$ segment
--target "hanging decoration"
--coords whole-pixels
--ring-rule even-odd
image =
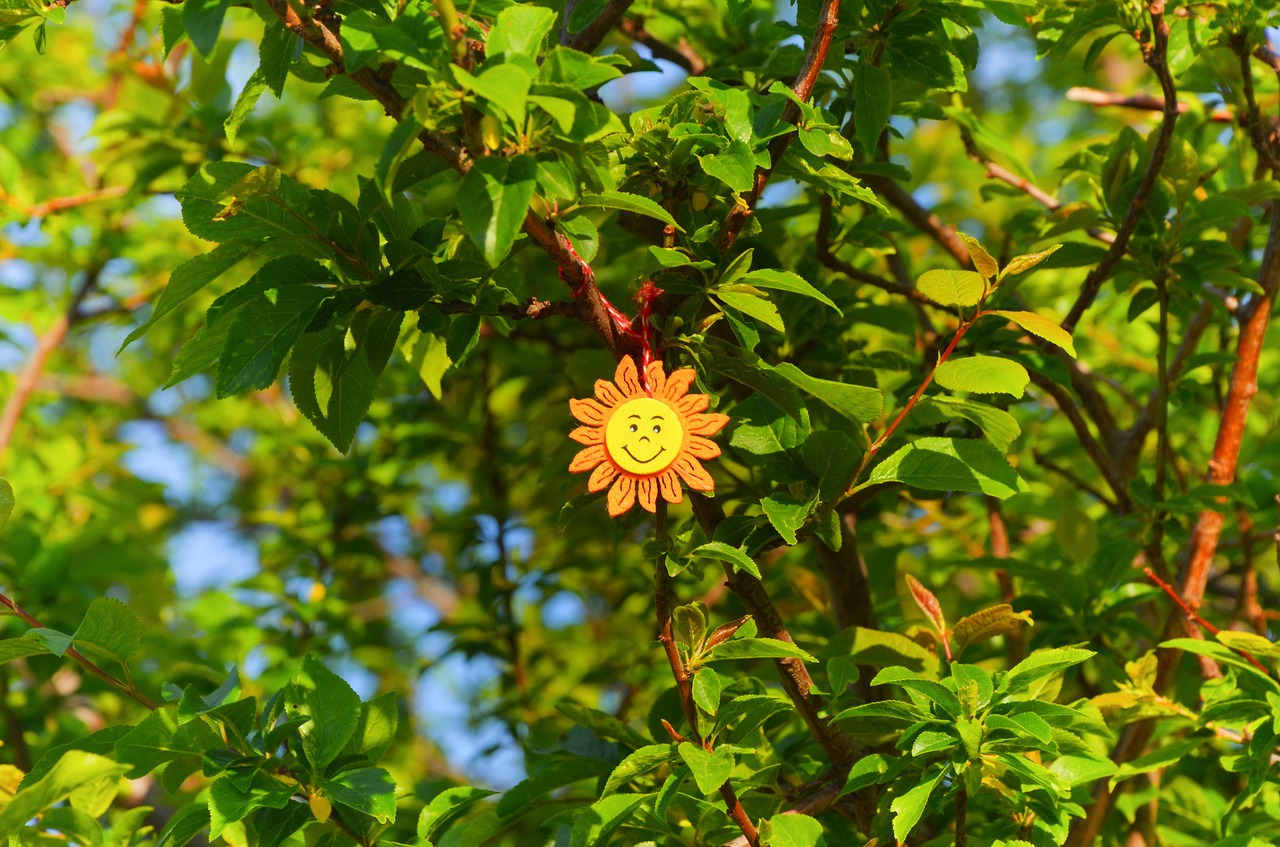
[[[639,340],[644,366],[639,369],[631,356],[621,358],[613,382],[596,380],[595,399],[570,399],[570,409],[581,424],[569,436],[585,446],[568,466],[571,472],[591,472],[587,487],[592,493],[610,488],[607,498],[609,515],[616,517],[625,513],[638,501],[648,512],[655,512],[658,497],[671,504],[682,503],[681,479],[693,491],[712,491],[715,482],[699,461],[718,457],[722,451],[710,438],[730,421],[727,415],[705,412],[709,405],[708,395],[687,393],[695,378],[695,371],[687,367],[666,375],[661,360],[653,360],[649,324],[650,305],[660,291],[647,282],[640,292],[640,331],[635,330],[624,316],[611,311],[618,326]]]

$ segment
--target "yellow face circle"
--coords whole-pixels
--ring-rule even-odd
[[[607,423],[604,438],[606,450],[617,465],[629,473],[640,475],[657,474],[671,465],[678,456],[684,437],[684,432],[676,413],[663,402],[649,398],[638,398],[625,403],[614,412]]]

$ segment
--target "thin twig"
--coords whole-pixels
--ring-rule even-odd
[[[561,33],[560,41],[562,45],[587,53],[592,53],[597,49],[610,30],[619,24],[634,0],[610,0],[591,22],[577,33],[569,33],[567,28],[572,6],[567,4],[564,14],[565,25]]]
[[[1130,108],[1148,111],[1165,112],[1165,102],[1163,98],[1148,94],[1124,95],[1091,88],[1078,86],[1068,89],[1065,95],[1067,100],[1097,106]],[[1211,121],[1221,123],[1233,123],[1236,117],[1229,109],[1219,108],[1211,111],[1208,116]],[[1179,114],[1186,114],[1191,108],[1190,104],[1178,101],[1176,107]]]
[[[1144,570],[1144,574],[1170,597],[1185,615],[1188,620],[1201,628],[1206,630],[1216,637],[1222,631],[1199,615],[1197,611],[1188,604],[1173,586],[1158,577],[1151,568],[1147,566]],[[1234,650],[1267,676],[1271,676],[1272,672],[1252,655],[1248,652],[1240,649]]]
[[[701,76],[707,72],[708,65],[684,36],[680,36],[674,45],[662,40],[645,28],[643,18],[638,16],[620,20],[617,25],[618,31],[632,40],[647,47],[655,58],[671,62],[682,68],[692,76]]]

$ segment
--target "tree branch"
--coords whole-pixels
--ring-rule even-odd
[[[769,146],[770,166],[756,168],[753,188],[735,204],[726,217],[716,241],[721,253],[727,253],[756,206],[770,177],[796,136],[796,132],[787,132],[774,140]],[[803,64],[791,88],[800,101],[809,101],[826,58],[838,22],[841,0],[823,0],[814,36],[811,40]],[[800,118],[799,108],[789,101],[783,113],[783,120],[795,124]]]
[[[1165,0],[1154,0],[1148,8],[1152,24],[1153,43],[1142,45],[1144,60],[1159,79],[1164,96],[1163,119],[1145,171],[1115,236],[1115,240],[1103,258],[1087,275],[1080,294],[1060,326],[1070,333],[1096,298],[1102,286],[1126,251],[1131,237],[1156,181],[1168,150],[1179,111],[1176,90],[1166,60],[1169,35],[1169,28],[1164,19]]]
[[[701,56],[682,35],[674,45],[660,39],[645,28],[643,18],[639,17],[629,18],[624,17],[617,25],[618,30],[630,39],[647,47],[655,58],[671,62],[682,68],[692,76],[703,76],[709,67]]]
[[[569,33],[568,22],[573,9],[577,4],[577,0],[570,0],[566,5],[564,12],[564,23],[560,36],[560,44],[587,53],[592,53],[597,49],[610,30],[619,24],[634,0],[611,0],[586,27],[576,33]]]
[[[1165,102],[1163,98],[1147,94],[1123,95],[1091,88],[1078,86],[1068,89],[1065,96],[1067,100],[1095,106],[1128,108],[1148,111],[1165,112]],[[1211,121],[1219,123],[1234,123],[1235,115],[1228,109],[1214,109],[1207,115]],[[1186,102],[1176,101],[1176,107],[1179,114],[1185,114],[1192,108]]]
[[[972,269],[973,265],[966,246],[955,230],[942,221],[939,217],[925,208],[901,185],[894,179],[878,175],[868,175],[863,178],[864,183],[881,198],[900,211],[909,223],[934,240],[964,268]]]

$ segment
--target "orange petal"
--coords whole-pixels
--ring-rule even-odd
[[[692,490],[701,491],[712,491],[714,487],[714,481],[705,469],[701,466],[697,460],[688,455],[682,455],[675,462],[672,467]]]
[[[610,462],[603,462],[594,471],[588,481],[588,490],[594,493],[602,490],[615,480],[618,474],[616,470]]]
[[[703,412],[709,407],[709,397],[704,394],[692,394],[680,398],[674,401],[676,406],[680,412],[687,416]]]
[[[605,453],[603,445],[593,445],[579,451],[569,466],[569,471],[575,473],[591,470],[605,461]]]
[[[620,475],[610,490],[607,498],[608,512],[611,517],[616,517],[628,511],[634,504],[636,496],[636,485],[633,479],[624,475]]]
[[[664,396],[665,389],[667,380],[661,360],[655,360],[650,363],[646,370],[646,374],[648,379],[649,390],[653,395]]]
[[[684,396],[696,378],[696,371],[692,368],[682,368],[674,372],[667,377],[666,389],[665,394],[669,399],[676,400]]]
[[[727,415],[716,413],[695,414],[688,418],[686,431],[692,435],[707,436],[716,434],[728,424],[730,419]]]
[[[688,441],[687,452],[690,456],[699,459],[713,459],[721,455],[721,449],[716,443],[700,436],[690,436]]]
[[[619,362],[615,376],[615,381],[626,397],[631,398],[644,395],[644,390],[640,383],[637,369],[634,360],[629,356],[625,356]]]
[[[603,429],[597,427],[583,426],[575,429],[568,435],[571,439],[585,445],[603,444]]]
[[[659,488],[657,481],[652,477],[643,479],[637,481],[637,498],[641,506],[646,510],[652,513],[656,511],[656,500]]]
[[[674,471],[669,470],[658,477],[658,481],[662,498],[669,503],[674,504],[678,504],[682,502],[682,493],[678,478]]]
[[[614,384],[606,380],[596,380],[594,388],[596,398],[607,407],[612,408],[618,406],[626,399]]]
[[[600,426],[604,424],[607,410],[593,399],[569,399],[572,415],[581,423],[594,426]]]

